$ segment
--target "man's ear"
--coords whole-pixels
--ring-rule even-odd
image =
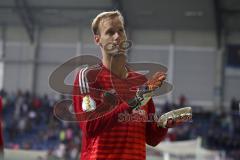
[[[100,41],[100,35],[94,35],[94,40],[97,45],[99,45]]]

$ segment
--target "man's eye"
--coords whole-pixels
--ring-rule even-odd
[[[114,35],[115,32],[113,31],[108,31],[107,34],[112,35]]]
[[[123,32],[123,29],[119,29],[119,32]]]

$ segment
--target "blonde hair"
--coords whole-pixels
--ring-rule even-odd
[[[110,18],[119,17],[123,24],[124,26],[124,19],[121,13],[117,10],[115,11],[113,11],[103,12],[97,15],[92,22],[91,29],[92,27],[92,31],[94,35],[98,35],[99,33],[99,26],[100,22],[104,19]]]

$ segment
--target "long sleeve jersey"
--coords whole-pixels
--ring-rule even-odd
[[[142,75],[128,69],[128,74],[127,78],[123,79],[120,78],[105,67],[105,66],[101,64],[91,67],[82,68],[77,75],[74,83],[73,96],[74,113],[79,113],[83,112],[82,107],[82,101],[84,96],[88,95],[92,96],[96,103],[97,108],[102,107],[101,103],[103,103],[100,98],[96,98],[97,96],[93,92],[97,89],[104,91],[115,91],[119,101],[114,108],[94,119],[82,121],[79,122],[82,133],[82,138],[81,159],[84,160],[106,159],[137,160],[146,160],[146,144],[153,146],[155,146],[161,141],[162,141],[167,133],[167,129],[163,128],[158,128],[156,122],[145,118],[155,113],[155,107],[152,99],[145,105],[136,110],[132,110],[127,101],[135,96],[136,90],[132,89],[146,82],[146,78]]]

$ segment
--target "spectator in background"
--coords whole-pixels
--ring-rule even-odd
[[[187,103],[187,99],[185,95],[183,94],[181,94],[179,98],[179,107],[185,107],[185,106]]]
[[[0,96],[0,160],[3,160],[4,147],[3,138],[2,121],[2,106],[3,108],[2,103],[2,99]]]
[[[231,110],[234,114],[235,113],[239,112],[240,108],[239,107],[239,102],[234,96],[231,100],[231,104],[230,108],[231,106]]]
[[[61,142],[65,142],[66,138],[66,135],[65,130],[61,130],[59,133],[59,139]]]

